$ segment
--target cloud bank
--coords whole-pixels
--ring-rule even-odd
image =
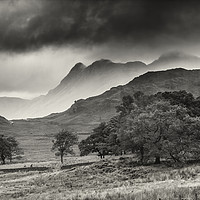
[[[116,43],[122,42],[133,45],[145,45],[156,46],[157,44],[190,43],[194,43],[199,40],[200,30],[200,2],[193,0],[188,1],[184,0],[116,0],[115,1],[109,0],[54,0],[4,0],[0,2],[0,51],[11,52],[23,52],[35,50],[48,46],[57,46],[73,45],[77,46],[105,44],[109,42]]]

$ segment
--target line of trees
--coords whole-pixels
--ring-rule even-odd
[[[200,153],[200,98],[196,98],[190,93],[183,91],[177,91],[175,92],[170,92],[158,93],[154,95],[146,95],[141,92],[136,92],[133,96],[127,95],[122,98],[122,103],[116,107],[117,115],[112,118],[106,123],[104,122],[99,124],[99,126],[95,128],[90,136],[79,143],[77,135],[67,130],[63,130],[56,134],[53,141],[52,151],[56,151],[56,155],[60,156],[62,164],[64,155],[69,154],[73,154],[73,145],[78,144],[82,156],[87,155],[92,152],[97,152],[102,159],[108,154],[119,155],[125,154],[127,152],[131,152],[137,155],[139,161],[143,164],[153,160],[155,163],[159,164],[162,159],[166,160],[170,159],[177,163],[184,162],[188,160],[195,160],[199,159]],[[11,161],[13,156],[22,153],[18,143],[14,137],[6,137],[0,134],[0,159],[4,165],[6,159]]]
[[[100,124],[88,138],[80,142],[79,147],[82,155],[87,155],[91,152],[98,152],[102,157],[108,153],[118,155],[127,152],[131,152],[136,154],[142,164],[154,159],[156,163],[160,163],[162,159],[168,160],[169,159],[175,162],[184,162],[193,159],[199,159],[200,147],[200,98],[194,98],[193,95],[184,91],[178,91],[176,92],[170,92],[158,93],[154,95],[145,95],[141,92],[137,92],[132,96],[124,96],[120,105],[115,108],[119,115],[112,118],[109,122]]]

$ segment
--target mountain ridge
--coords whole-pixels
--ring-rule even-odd
[[[60,112],[65,110],[71,106],[73,102],[79,99],[97,95],[109,89],[114,86],[127,83],[129,81],[134,77],[139,74],[141,74],[145,71],[147,71],[147,65],[141,62],[123,63],[113,63],[111,60],[102,59],[92,63],[92,64],[87,67],[81,63],[77,63],[70,71],[61,81],[60,84],[53,89],[48,92],[47,95],[40,96],[33,99],[28,102],[24,102],[24,105],[16,104],[11,112],[6,110],[5,107],[0,105],[1,114],[9,119],[41,117],[49,114],[53,112]],[[9,112],[15,114],[9,115]],[[8,108],[12,106],[6,107]]]
[[[140,91],[144,92],[146,94],[154,94],[158,92],[170,91],[185,90],[192,93],[196,97],[200,96],[200,70],[188,70],[181,68],[172,69],[163,71],[152,72],[148,72],[140,76],[135,78],[127,84],[123,86],[114,87],[109,90],[98,96],[80,100],[75,103],[67,110],[63,112],[59,113],[52,114],[41,119],[41,120],[54,122],[62,124],[62,127],[66,127],[73,129],[78,132],[89,132],[96,126],[101,122],[107,121],[116,114],[115,106],[119,105],[123,96],[128,95],[133,95],[135,92]]]
[[[200,67],[200,58],[192,55],[174,52],[161,55],[159,58],[148,65],[140,61],[129,62],[125,63],[115,63],[110,60],[106,59],[97,60],[90,65],[86,67],[82,62],[77,63],[55,88],[49,91],[46,95],[42,95],[32,100],[19,100],[15,103],[9,103],[10,102],[9,98],[7,99],[8,103],[6,104],[5,100],[3,101],[0,97],[0,114],[4,116],[9,119],[29,118],[42,117],[54,113],[62,112],[66,110],[76,101],[80,99],[85,99],[89,97],[98,95],[111,88],[120,85],[124,85],[130,81],[134,78],[148,71],[152,71],[165,70],[169,68],[175,68],[179,67],[190,68],[190,66]]]

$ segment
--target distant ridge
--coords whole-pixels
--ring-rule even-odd
[[[163,54],[157,59],[151,63],[149,65],[150,68],[153,68],[153,70],[164,70],[172,68],[187,68],[191,69],[192,68],[196,68],[196,69],[200,68],[200,57],[194,56],[195,55],[186,54],[182,52],[181,52],[174,51],[170,52]]]
[[[92,96],[98,95],[111,88],[112,87],[125,84],[129,82],[132,78],[141,74],[149,70],[145,64],[138,61],[137,62],[123,63],[113,63],[111,60],[102,59],[92,63],[92,64],[87,67],[81,63],[77,63],[71,70],[66,77],[62,80],[58,86],[48,92],[48,94],[41,96],[29,101],[17,100],[7,106],[5,101],[0,98],[0,114],[10,119],[17,119],[26,118],[41,117],[49,114],[55,112],[59,112],[63,111],[67,109],[72,105],[74,101]],[[7,98],[8,102],[10,102],[11,98]]]
[[[101,122],[103,121],[107,121],[116,114],[115,106],[119,105],[123,96],[128,94],[133,95],[135,92],[140,91],[144,92],[146,94],[154,94],[158,92],[186,90],[186,91],[192,93],[196,97],[200,96],[200,70],[188,70],[181,68],[177,68],[171,70],[152,72],[148,72],[140,76],[135,78],[127,84],[123,86],[114,87],[109,90],[98,96],[89,98],[85,100],[80,100],[73,104],[69,109],[64,112],[50,115],[41,119],[42,121],[51,122],[62,124],[62,127],[69,127],[74,130],[78,132],[89,132]]]
[[[98,60],[87,66],[80,62],[75,65],[57,87],[49,91],[47,95],[43,95],[32,100],[27,100],[11,98],[0,98],[0,114],[9,119],[34,118],[41,117],[54,113],[62,112],[66,110],[76,101],[101,94],[113,87],[126,84],[134,78],[149,71],[157,71],[176,68],[183,68],[187,69],[196,68],[196,69],[200,68],[200,58],[196,56],[191,55],[178,52],[171,52],[161,55],[159,58],[148,65],[142,62],[138,61],[123,63],[115,63],[107,59]],[[175,88],[177,80],[173,80],[168,86],[169,89]],[[153,87],[146,83],[145,87],[149,88],[151,92]],[[147,73],[144,78],[149,78]],[[183,88],[188,88],[187,83]],[[185,73],[180,70],[178,73]],[[159,77],[157,77],[158,81]]]

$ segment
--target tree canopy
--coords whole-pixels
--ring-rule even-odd
[[[100,142],[103,149],[116,155],[123,152],[129,151],[138,155],[139,160],[143,163],[155,159],[155,163],[160,163],[161,159],[172,160],[175,162],[184,162],[190,159],[197,159],[200,152],[200,98],[194,98],[192,94],[182,91],[158,93],[154,95],[146,95],[139,91],[132,95],[124,96],[120,105],[116,107],[117,115],[108,121],[110,122],[100,124],[87,139],[82,141],[79,146],[82,155],[86,155],[93,151],[100,151],[98,146]]]
[[[98,152],[98,153],[101,157],[102,158],[108,153],[107,138],[109,134],[108,135],[107,127],[106,123],[101,123],[98,127],[94,129],[92,135],[87,138],[79,143],[79,148],[81,152],[81,156],[87,155],[91,152]]]
[[[55,136],[55,140],[51,141],[53,142],[52,150],[54,151],[55,150],[59,151],[55,154],[61,157],[61,161],[63,164],[63,156],[69,154],[74,154],[72,146],[73,147],[76,143],[77,145],[78,140],[77,135],[76,135],[71,132],[66,130],[62,130],[57,134]]]
[[[0,158],[2,162],[2,164],[5,164],[6,159],[10,160],[11,162],[12,160],[13,155],[18,155],[16,154],[21,153],[21,148],[20,150],[19,145],[17,141],[14,137],[5,137],[4,135],[0,135]]]

